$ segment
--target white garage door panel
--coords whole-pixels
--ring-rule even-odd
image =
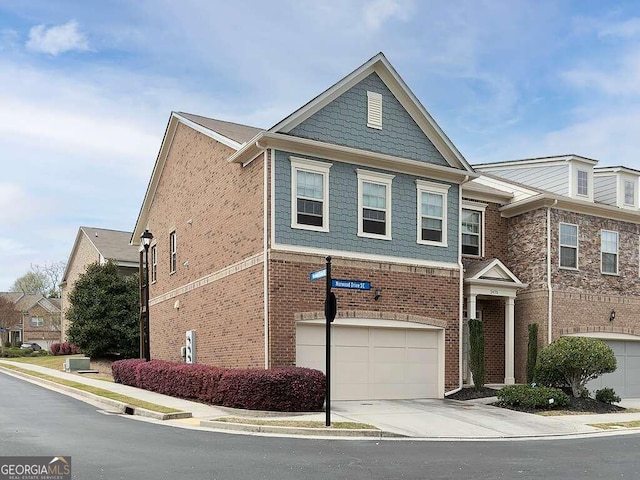
[[[592,393],[599,389],[606,387],[613,388],[617,394],[623,398],[629,398],[640,397],[640,341],[603,340],[613,349],[617,362],[617,368],[615,372],[604,375],[589,383],[587,386]]]
[[[332,398],[336,400],[359,399],[393,399],[438,397],[439,359],[439,331],[401,328],[383,328],[333,325],[332,330]],[[325,347],[324,326],[316,324],[299,324],[297,330],[297,365],[314,368],[324,371]]]

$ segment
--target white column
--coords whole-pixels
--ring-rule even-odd
[[[505,300],[505,378],[504,383],[507,385],[511,385],[515,383],[514,368],[514,303],[515,297],[506,297]]]
[[[476,302],[476,295],[474,294],[469,294],[468,298],[467,299],[467,318],[470,319],[475,319],[476,317],[476,309],[477,311]]]

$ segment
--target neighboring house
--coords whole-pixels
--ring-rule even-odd
[[[102,264],[109,260],[115,261],[122,271],[127,274],[132,274],[138,271],[139,265],[139,256],[138,249],[130,245],[131,232],[127,232],[89,227],[80,227],[77,234],[61,283],[61,311],[62,339],[66,338],[66,333],[68,326],[65,316],[65,312],[69,307],[69,294],[78,278],[85,273],[87,266],[96,262]]]
[[[14,346],[23,343],[37,343],[44,349],[48,350],[51,343],[60,342],[61,338],[60,313],[60,299],[52,298],[47,298],[40,294],[25,294],[18,292],[2,292],[0,295],[14,303],[16,309],[21,315],[21,323],[10,329],[9,336],[10,341]]]
[[[505,174],[509,170],[484,164],[473,170],[381,53],[377,55],[268,130],[182,113],[172,113],[131,240],[137,247],[145,229],[155,235],[150,247],[150,341],[152,358],[180,361],[186,331],[196,331],[196,362],[232,367],[270,367],[295,365],[325,370],[324,280],[310,281],[310,274],[325,267],[325,256],[333,257],[333,279],[367,282],[371,290],[333,288],[339,308],[333,331],[332,399],[440,398],[469,382],[467,317],[484,320],[488,382],[506,384],[525,381],[528,324],[539,323],[541,344],[565,334],[599,335],[627,349],[638,311],[639,245],[637,175],[631,207],[633,170],[594,168],[595,161],[575,156],[536,160],[541,168],[525,176]],[[511,162],[516,171],[526,162]]]
[[[480,240],[499,247],[497,252],[487,245],[485,253],[499,258],[526,287],[519,291],[515,303],[515,328],[516,382],[526,382],[527,326],[532,323],[538,323],[541,345],[565,335],[585,336],[603,339],[613,348],[618,360],[618,370],[591,384],[592,389],[604,384],[613,387],[623,397],[640,397],[640,210],[638,195],[640,172],[622,167],[596,167],[598,161],[575,155],[560,156],[476,165],[475,169],[484,175],[469,183],[469,196],[491,187],[496,192],[512,196],[508,199],[491,199],[490,195],[484,196],[487,207],[485,232]],[[494,309],[482,296],[475,307],[485,321]],[[499,381],[498,362],[489,363],[490,381]],[[480,261],[485,258],[481,249],[479,256],[465,256],[465,262]],[[489,339],[488,344],[500,351],[500,343]],[[466,187],[462,196],[468,196]]]

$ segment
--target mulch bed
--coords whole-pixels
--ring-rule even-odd
[[[621,412],[627,409],[616,405],[599,402],[591,398],[574,398],[569,391],[570,405],[556,409],[538,409],[513,406],[500,402],[495,402],[490,405],[528,413],[537,413],[551,411],[555,410],[568,411],[579,413],[608,413]],[[460,391],[446,397],[448,399],[463,401],[496,396],[498,390],[486,387],[480,389],[470,388],[464,388]]]

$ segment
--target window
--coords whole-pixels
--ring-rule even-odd
[[[583,170],[577,170],[577,194],[583,196],[588,196],[588,172]]]
[[[618,232],[613,231],[601,230],[601,271],[605,274],[612,274],[617,275],[618,271]]]
[[[328,200],[329,184],[329,170],[332,164],[291,157],[292,197],[292,228],[329,232],[329,204]]]
[[[417,243],[424,244],[442,246],[447,246],[447,193],[450,185],[429,182],[421,180],[416,180],[417,190],[418,220],[418,232]]]
[[[176,272],[177,262],[177,241],[176,232],[174,231],[170,233],[170,273]]]
[[[634,182],[630,181],[624,181],[624,204],[626,205],[635,206],[635,187]]]
[[[41,317],[31,317],[29,323],[31,327],[43,327],[44,325],[44,319]]]
[[[379,93],[367,91],[367,126],[371,128],[382,129],[382,95]]]
[[[564,223],[560,223],[560,268],[574,269],[578,269],[578,226],[576,225]]]
[[[394,176],[375,172],[365,171],[357,168],[358,184],[358,235],[365,237],[391,240],[391,187]]]
[[[157,278],[157,252],[156,245],[152,245],[154,246],[151,246],[151,283],[156,282]]]
[[[462,211],[461,230],[462,238],[462,254],[464,255],[481,256],[481,234],[482,212],[463,208]]]

